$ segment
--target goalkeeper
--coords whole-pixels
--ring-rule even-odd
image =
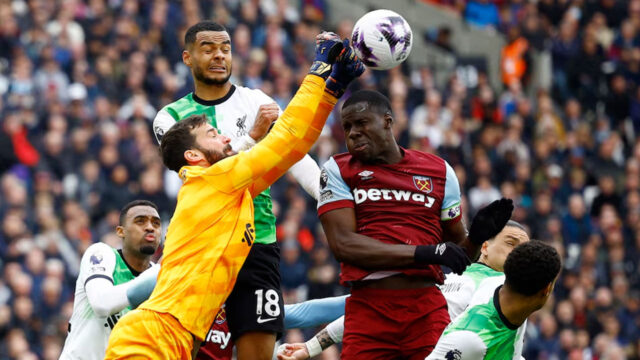
[[[149,299],[120,320],[110,336],[106,359],[129,357],[157,359],[190,359],[194,340],[202,341],[216,314],[234,286],[237,276],[255,238],[253,204],[252,199],[274,182],[307,153],[319,135],[325,121],[337,101],[336,97],[325,91],[325,83],[332,70],[332,65],[344,46],[335,35],[324,33],[318,36],[315,61],[293,99],[269,134],[249,151],[234,154],[229,144],[229,138],[218,134],[203,115],[191,116],[175,124],[162,138],[161,149],[163,161],[167,167],[179,173],[184,183],[178,196],[178,204],[167,233],[163,261],[156,286]],[[357,76],[362,72],[361,64],[355,56],[345,58],[344,71],[350,71]]]

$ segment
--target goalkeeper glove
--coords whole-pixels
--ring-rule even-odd
[[[331,72],[332,65],[340,53],[343,49],[343,44],[340,39],[335,33],[329,32],[323,32],[316,37],[315,59],[311,66],[309,73],[319,76],[326,80]]]
[[[470,242],[477,245],[481,245],[485,241],[495,237],[504,227],[511,217],[514,208],[512,199],[503,198],[493,202],[487,206],[479,210],[473,219],[470,228],[468,237]]]
[[[349,45],[349,40],[346,39],[342,41],[343,49],[334,65],[330,76],[326,82],[326,91],[337,98],[341,97],[344,93],[346,88],[350,82],[361,75],[365,70],[364,65],[360,59],[356,55],[354,50]]]

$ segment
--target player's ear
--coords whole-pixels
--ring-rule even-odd
[[[391,114],[390,113],[386,113],[384,116],[384,118],[385,124],[384,122],[385,129],[390,129],[392,126],[393,122],[393,118]]]
[[[119,238],[124,239],[125,234],[124,233],[124,227],[122,226],[117,226],[116,229],[116,233]]]
[[[204,154],[198,150],[194,149],[189,149],[184,152],[184,157],[188,164],[193,164],[197,163],[203,159],[204,159]]]
[[[549,296],[552,292],[555,284],[555,279],[554,281],[550,283],[542,290],[542,295],[545,297],[543,298],[548,298]]]
[[[488,247],[489,243],[488,241],[484,241],[482,244],[481,249],[481,255],[487,256],[488,252]]]
[[[192,65],[191,60],[191,56],[188,50],[183,50],[182,55],[182,57],[183,63],[189,67],[193,66]]]

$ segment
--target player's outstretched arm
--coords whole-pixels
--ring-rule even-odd
[[[344,315],[331,323],[312,338],[305,343],[284,344],[279,347],[277,353],[279,360],[301,360],[316,356],[329,347],[334,344],[342,342],[342,339],[344,331]]]
[[[337,98],[325,92],[325,81],[331,70],[331,66],[344,46],[335,36],[327,36],[323,33],[318,38],[316,49],[316,59],[296,94],[267,136],[247,152],[238,154],[235,158],[228,158],[212,166],[207,170],[208,175],[224,177],[227,183],[231,179],[231,186],[235,189],[248,187],[252,195],[256,196],[274,182],[307,153],[319,135],[329,114],[337,102]],[[212,183],[216,183],[216,179],[212,179]]]
[[[345,309],[346,299],[349,295],[344,296],[330,297],[326,298],[309,300],[301,303],[285,305],[285,317],[284,324],[286,329],[299,328],[305,328],[312,327],[331,322],[344,315]]]

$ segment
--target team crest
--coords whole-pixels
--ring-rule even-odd
[[[418,176],[413,176],[413,180],[414,184],[418,190],[423,192],[428,193],[432,192],[433,188],[432,180],[430,177]]]
[[[215,321],[216,324],[219,325],[223,324],[226,320],[226,313],[224,307],[220,309],[220,310],[216,316]]]
[[[247,115],[245,114],[246,115],[237,118],[236,123],[238,129],[236,134],[238,137],[243,136],[247,134],[246,125],[246,121]]]
[[[367,180],[373,178],[373,171],[365,170],[357,174],[360,176],[361,176],[361,180]]]

